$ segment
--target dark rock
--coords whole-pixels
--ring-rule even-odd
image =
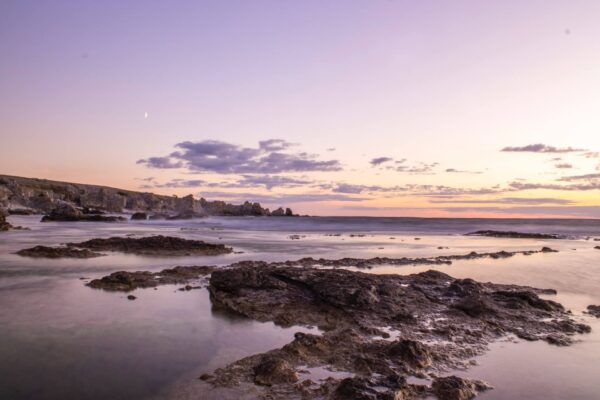
[[[197,240],[191,240],[175,237],[158,235],[140,238],[120,237],[113,237],[105,239],[93,239],[79,243],[68,243],[67,245],[73,247],[86,248],[98,251],[116,251],[143,255],[166,256],[203,255],[215,255],[231,253],[232,249],[222,244],[212,244]]]
[[[293,367],[285,360],[270,356],[265,356],[254,369],[254,382],[259,385],[270,386],[276,384],[293,383],[298,381],[298,377]]]
[[[440,400],[468,400],[474,398],[480,392],[491,389],[491,387],[484,382],[475,380],[464,379],[456,376],[449,376],[437,378],[432,382],[432,391]]]
[[[431,355],[426,346],[419,342],[411,340],[402,340],[392,343],[389,348],[389,354],[394,357],[400,357],[401,360],[416,368],[428,368],[432,363]]]
[[[148,219],[148,215],[146,213],[142,212],[136,212],[131,216],[131,220],[146,220]]]
[[[526,233],[510,231],[481,230],[480,231],[472,232],[465,235],[468,236],[482,236],[502,238],[509,238],[544,239],[561,239],[562,237],[558,235],[551,234],[533,233]]]
[[[587,308],[587,313],[594,316],[598,318],[600,318],[600,305],[589,305]]]
[[[36,247],[19,250],[16,254],[22,256],[38,258],[74,258],[83,259],[103,256],[103,254],[91,251],[87,249],[78,249],[70,247],[58,247],[38,246],[34,246]]]
[[[213,267],[203,266],[197,266],[183,267],[179,266],[171,269],[166,269],[156,273],[144,271],[131,272],[125,271],[119,271],[111,274],[100,279],[95,279],[86,285],[92,288],[110,291],[130,291],[139,288],[149,288],[167,284],[183,284],[207,275],[213,271]]]
[[[482,296],[478,294],[470,294],[454,305],[455,308],[463,312],[469,316],[475,318],[480,318],[487,315],[491,315],[495,314],[495,311],[488,300]]]
[[[8,212],[9,215],[31,215],[36,214],[36,211],[32,209],[24,208],[12,208],[14,209],[9,209]]]
[[[279,207],[279,208],[271,212],[271,216],[285,216],[285,212],[283,208],[281,207]]]
[[[4,209],[0,208],[0,231],[7,231],[14,228],[13,227],[10,223],[9,224],[6,220],[7,213]]]
[[[129,300],[135,300],[137,297],[133,295],[128,295],[127,298]]]
[[[170,215],[163,213],[156,213],[152,215],[150,215],[149,219],[152,220],[164,220],[170,217],[168,216]]]
[[[41,222],[73,222],[77,221],[94,222],[116,222],[126,220],[122,217],[112,216],[107,216],[96,214],[86,214],[69,203],[61,202],[47,215],[44,215]]]
[[[594,249],[599,250],[600,250],[600,246],[595,246]]]

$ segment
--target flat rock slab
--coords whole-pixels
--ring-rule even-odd
[[[99,257],[105,255],[86,249],[80,249],[69,247],[58,247],[38,246],[21,250],[15,253],[26,257],[41,258],[72,258],[83,259]]]
[[[112,237],[104,239],[93,239],[79,243],[68,243],[67,246],[72,247],[89,249],[95,251],[114,251],[141,255],[164,256],[214,255],[227,254],[233,252],[232,248],[226,246],[222,244],[213,244],[198,240],[192,240],[174,237],[158,235],[154,236],[140,238],[122,237]]]
[[[140,288],[148,288],[168,284],[183,284],[207,275],[213,271],[214,267],[204,266],[191,266],[183,267],[179,266],[170,269],[166,269],[156,273],[152,273],[147,271],[138,271],[134,272],[120,271],[113,273],[100,279],[95,279],[86,285],[92,288],[110,291],[130,291]]]

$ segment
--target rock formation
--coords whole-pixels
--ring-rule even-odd
[[[78,210],[86,209],[95,210],[95,216],[100,211],[112,213],[129,212],[142,212],[163,215],[167,218],[190,218],[206,216],[271,216],[271,212],[257,203],[246,202],[240,205],[229,204],[222,201],[208,201],[204,198],[196,199],[191,195],[183,197],[161,195],[145,192],[139,192],[102,186],[54,181],[42,179],[29,178],[0,175],[0,206],[12,210],[27,210],[28,212],[49,214],[59,206],[66,203],[74,207]],[[283,216],[294,215],[291,209],[281,210]]]

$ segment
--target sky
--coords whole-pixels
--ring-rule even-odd
[[[269,207],[289,206],[301,214],[448,217],[600,217],[600,2],[594,0],[446,1],[361,0],[329,1],[60,1],[44,2],[5,0],[0,3],[0,173],[110,186],[166,194],[187,195],[238,202],[256,200]]]

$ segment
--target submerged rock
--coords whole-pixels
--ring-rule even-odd
[[[22,256],[37,258],[77,258],[81,259],[99,257],[104,255],[87,249],[80,249],[69,247],[58,247],[38,246],[21,250],[15,253]]]
[[[158,235],[140,238],[122,237],[112,237],[105,239],[93,239],[79,243],[67,243],[68,246],[100,251],[115,251],[143,255],[166,256],[208,255],[215,255],[231,253],[233,249],[222,244],[213,244],[198,240],[192,240],[174,237]]]
[[[480,231],[472,232],[465,235],[468,236],[482,236],[502,238],[512,238],[535,239],[561,239],[562,237],[558,235],[553,234],[533,233],[526,233],[510,231],[481,230]]]

